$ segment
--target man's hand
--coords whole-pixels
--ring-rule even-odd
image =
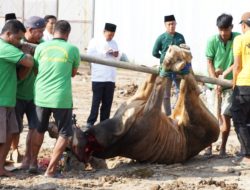
[[[215,72],[216,77],[219,78],[219,76],[223,74],[223,71],[221,69],[217,69]]]
[[[21,46],[21,50],[26,54],[34,55],[35,48],[32,46],[26,43],[23,43]]]
[[[109,55],[114,57],[118,57],[119,53],[119,51],[114,51],[111,49],[106,53]]]
[[[119,51],[115,51],[111,54],[115,57],[118,57],[119,53]]]

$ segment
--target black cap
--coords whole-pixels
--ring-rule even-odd
[[[115,32],[116,30],[116,25],[111,23],[105,23],[104,31],[105,30],[112,32]]]
[[[5,15],[5,22],[9,20],[16,19],[16,17],[15,13],[8,13],[6,14]]]
[[[175,19],[174,15],[168,15],[164,17],[164,22],[175,21]]]

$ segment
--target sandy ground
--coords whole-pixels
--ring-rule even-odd
[[[186,162],[172,165],[146,164],[142,164],[126,158],[118,157],[106,160],[107,169],[105,168],[102,160],[96,160],[92,169],[85,170],[83,164],[72,161],[71,171],[63,172],[65,179],[53,179],[43,177],[42,171],[40,175],[31,175],[26,171],[15,171],[16,176],[11,178],[0,178],[0,189],[42,189],[46,190],[57,189],[135,189],[151,190],[170,189],[176,190],[203,189],[217,190],[221,189],[225,190],[250,189],[250,169],[233,165],[231,161],[234,157],[236,152],[239,148],[239,143],[232,127],[227,146],[228,157],[220,158],[216,149],[220,143],[220,139],[213,145],[213,156],[209,157],[203,156],[203,152]],[[77,76],[73,80],[74,108],[74,112],[77,116],[77,122],[79,126],[84,126],[89,113],[92,95],[89,71],[87,65],[82,65]],[[118,70],[117,86],[112,109],[112,114],[122,102],[129,98],[138,85],[145,79],[146,74],[123,70]],[[48,158],[55,141],[46,134],[45,140],[40,153],[40,158],[45,162]],[[21,135],[20,150],[23,153],[25,139],[27,132],[27,127]]]

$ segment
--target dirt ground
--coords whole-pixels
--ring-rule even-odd
[[[45,178],[42,171],[39,175],[31,175],[26,171],[15,170],[16,176],[11,178],[0,178],[0,189],[41,189],[45,190],[60,189],[103,189],[107,190],[110,189],[114,190],[118,189],[149,190],[160,190],[164,189],[177,190],[197,190],[195,189],[227,190],[250,189],[250,168],[243,168],[232,164],[232,160],[235,156],[235,152],[239,149],[239,143],[232,127],[227,146],[228,157],[223,158],[219,157],[217,148],[220,143],[220,139],[213,145],[213,156],[209,157],[203,156],[203,152],[186,162],[172,165],[146,164],[142,164],[126,158],[118,157],[106,160],[107,169],[104,166],[104,161],[96,159],[93,168],[85,169],[83,164],[77,162],[73,163],[70,171],[63,171],[64,179],[57,179]],[[77,76],[73,80],[74,108],[74,112],[77,117],[77,125],[84,126],[89,113],[92,95],[89,71],[87,65],[82,65]],[[124,70],[118,70],[117,84],[111,116],[121,103],[129,98],[145,78],[146,74]],[[39,156],[45,165],[55,141],[46,134],[45,140]],[[21,135],[20,150],[23,154],[25,138],[27,133],[27,127]]]

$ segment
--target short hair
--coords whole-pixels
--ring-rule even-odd
[[[48,23],[49,21],[49,19],[53,19],[57,20],[56,16],[52,15],[47,15],[44,17],[45,23]]]
[[[14,34],[18,34],[20,30],[21,31],[25,33],[26,31],[25,27],[24,27],[23,23],[18,20],[8,20],[10,21],[6,22],[2,29],[1,34],[6,33],[4,32],[9,31]]]
[[[71,29],[71,27],[68,21],[64,20],[60,20],[56,22],[55,27],[55,32],[60,32],[58,33],[65,34],[70,33]]]
[[[250,23],[246,21],[244,21],[245,24],[249,27],[250,27]]]
[[[228,28],[232,26],[232,23],[233,19],[232,15],[226,14],[224,13],[220,15],[217,19],[217,27],[220,28]]]

